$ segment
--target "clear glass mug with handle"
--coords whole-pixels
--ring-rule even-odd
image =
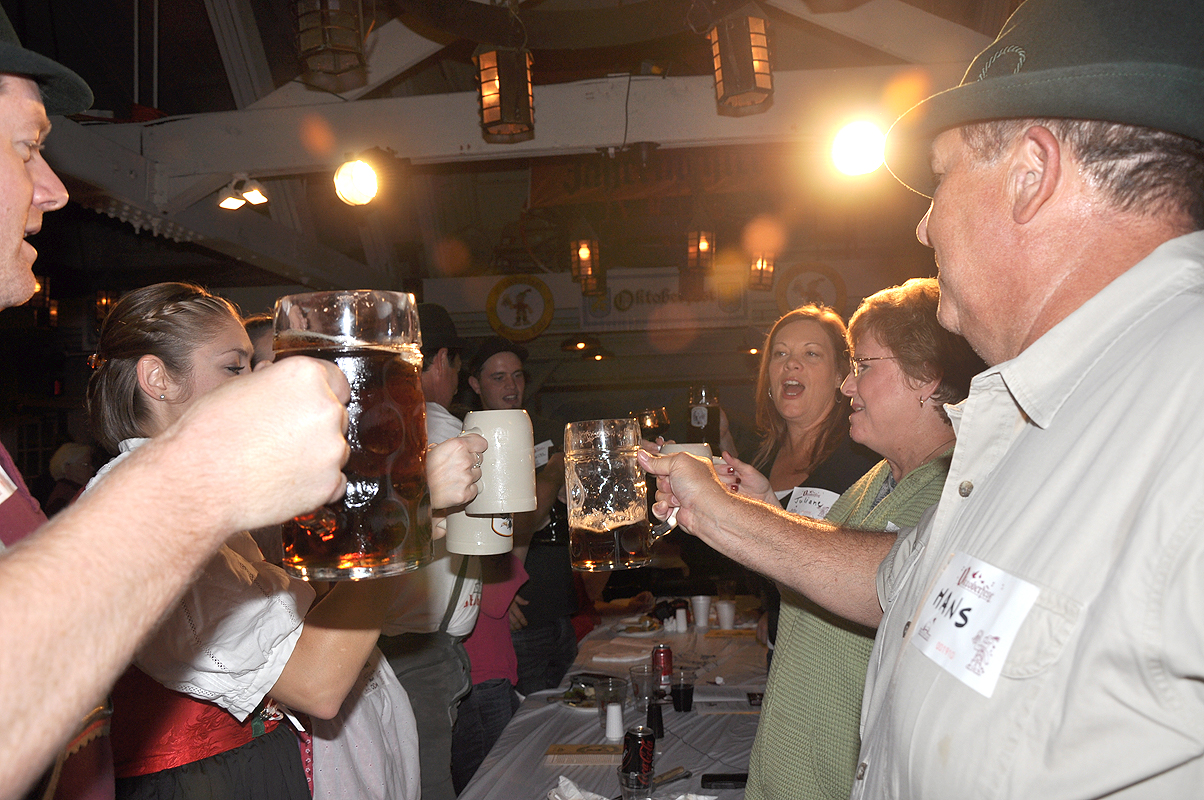
[[[568,496],[570,552],[573,570],[582,571],[610,571],[647,566],[652,561],[651,546],[676,526],[675,514],[667,521],[653,527],[649,519],[645,474],[637,462],[640,440],[640,425],[634,418],[576,421],[567,425],[565,431],[566,492]]]

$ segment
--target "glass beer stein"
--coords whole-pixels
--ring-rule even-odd
[[[362,290],[300,294],[280,298],[276,303],[273,345],[277,359],[301,354],[331,361],[345,374],[351,389],[347,438],[351,452],[346,466],[347,492],[341,499],[283,524],[284,569],[307,580],[352,580],[392,575],[416,569],[431,560],[431,512],[424,471],[426,444],[424,397],[419,383],[422,361],[417,307],[412,294]]]
[[[645,477],[636,460],[640,441],[640,425],[634,418],[575,422],[567,425],[565,431],[565,463],[569,521],[569,543],[572,568],[579,571],[607,571],[642,567],[651,563],[651,546],[674,526],[675,520],[652,527],[649,520]]]

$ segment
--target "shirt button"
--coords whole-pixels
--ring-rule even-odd
[[[863,780],[865,776],[867,769],[867,762],[861,762],[858,766],[856,774],[856,780]]]
[[[909,621],[905,623],[902,634],[903,638],[905,638],[910,627],[910,621]]]
[[[960,483],[958,489],[960,496],[967,497],[972,493],[974,487],[971,481],[966,480]]]

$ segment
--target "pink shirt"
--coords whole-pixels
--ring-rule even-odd
[[[508,610],[515,595],[528,578],[521,561],[511,554],[511,574],[508,580],[498,583],[486,583],[482,584],[480,610],[474,629],[464,643],[471,665],[471,680],[474,685],[496,678],[505,678],[513,684],[517,684],[517,660],[511,639]]]

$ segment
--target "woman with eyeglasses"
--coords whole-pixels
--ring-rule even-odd
[[[853,315],[847,332],[852,365],[840,388],[850,400],[849,437],[884,457],[833,503],[825,518],[845,527],[892,532],[915,525],[924,511],[938,500],[949,466],[956,434],[942,405],[965,399],[971,378],[984,366],[962,338],[943,329],[937,322],[938,285],[936,279],[915,279],[869,296]],[[860,745],[858,729],[864,680],[875,631],[834,617],[796,593],[784,592],[776,646],[756,738],[750,760],[746,800],[847,798],[851,790]],[[789,392],[792,378],[777,384]],[[742,474],[741,492],[748,482]]]

